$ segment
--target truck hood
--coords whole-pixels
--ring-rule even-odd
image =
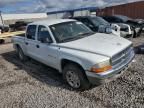
[[[114,35],[110,34],[97,33],[95,34],[90,36],[77,40],[65,43],[63,43],[59,44],[60,47],[73,49],[74,50],[78,50],[87,52],[92,53],[99,54],[105,56],[111,57],[120,52],[124,49],[131,45],[133,43],[121,37],[118,37]]]

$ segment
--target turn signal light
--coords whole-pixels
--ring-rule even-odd
[[[111,67],[113,66],[104,66],[106,67],[99,68],[93,67],[91,68],[91,72],[100,73],[107,71],[113,68]]]

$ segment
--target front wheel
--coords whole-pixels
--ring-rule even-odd
[[[91,85],[86,77],[86,76],[83,71],[78,65],[74,64],[69,64],[65,66],[63,72],[63,77],[66,82],[73,88],[79,90],[85,90],[90,88],[91,86]]]

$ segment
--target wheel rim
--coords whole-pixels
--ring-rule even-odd
[[[72,71],[68,71],[66,74],[66,79],[69,85],[74,88],[79,88],[80,86],[80,80],[78,76],[75,72]]]

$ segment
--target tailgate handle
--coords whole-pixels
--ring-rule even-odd
[[[38,45],[35,46],[38,48],[40,48],[40,46]]]

